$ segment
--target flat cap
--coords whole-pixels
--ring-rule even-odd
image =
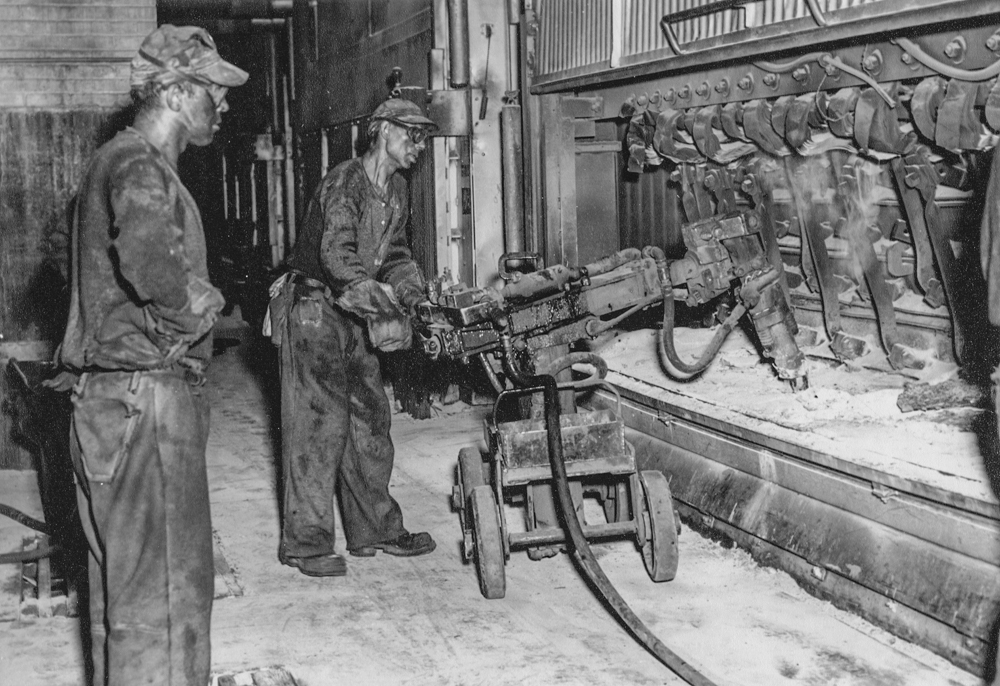
[[[371,115],[369,120],[386,120],[413,126],[423,126],[431,128],[437,128],[437,124],[426,116],[417,104],[409,100],[397,98],[390,98],[379,105]]]
[[[176,26],[165,24],[157,28],[145,38],[131,64],[131,87],[139,87],[148,82],[155,82],[166,85],[180,81],[189,81],[205,86],[213,84],[228,87],[243,85],[249,77],[247,72],[221,58],[209,33],[203,28],[191,26]]]

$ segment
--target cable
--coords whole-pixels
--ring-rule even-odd
[[[986,81],[1000,74],[1000,59],[989,66],[978,70],[964,70],[944,63],[928,55],[920,46],[906,38],[896,38],[891,41],[897,44],[924,66],[948,77],[964,81]]]
[[[804,64],[815,61],[820,61],[827,53],[818,52],[814,53],[809,53],[798,58],[790,62],[784,63],[762,62],[754,62],[753,65],[763,70],[776,73],[786,73],[790,72]]]
[[[880,97],[888,104],[891,109],[897,105],[890,95],[881,87],[877,81],[869,75],[848,65],[837,57],[827,54],[821,58],[821,61],[833,66],[863,81],[875,90]]]

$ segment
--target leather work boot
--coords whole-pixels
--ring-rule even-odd
[[[431,553],[436,547],[436,543],[428,532],[412,533],[407,532],[392,540],[352,549],[348,551],[352,556],[365,557],[371,557],[375,555],[377,550],[381,550],[385,553],[396,556],[416,556]]]
[[[309,557],[286,557],[281,560],[283,564],[298,568],[300,572],[306,575],[316,577],[327,577],[344,576],[347,572],[346,558],[338,554],[332,554]]]

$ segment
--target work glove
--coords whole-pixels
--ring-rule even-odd
[[[342,309],[365,318],[371,343],[378,349],[388,352],[410,348],[412,341],[412,330],[409,316],[398,301],[391,286],[370,279],[366,279],[348,288],[336,301]]]

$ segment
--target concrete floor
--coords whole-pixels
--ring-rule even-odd
[[[514,552],[507,566],[507,598],[487,601],[479,593],[474,567],[462,562],[458,521],[449,504],[458,449],[482,440],[481,419],[487,408],[459,404],[436,408],[436,417],[421,422],[397,413],[392,428],[398,456],[392,487],[412,531],[429,530],[439,543],[433,555],[416,558],[349,558],[349,576],[335,579],[313,579],[277,563],[278,515],[276,499],[274,409],[267,388],[273,372],[267,348],[244,343],[218,355],[211,371],[213,413],[208,458],[216,545],[233,571],[219,583],[212,625],[213,665],[218,674],[241,674],[236,683],[250,683],[246,671],[271,666],[284,667],[301,686],[332,686],[362,684],[525,685],[574,684],[601,685],[682,683],[624,631],[590,590],[567,555],[532,563],[523,552]],[[981,680],[924,651],[804,593],[787,575],[756,566],[748,555],[703,538],[686,528],[680,538],[680,568],[676,580],[658,585],[649,580],[638,552],[629,540],[594,546],[601,565],[624,597],[659,638],[719,685],[974,685]],[[0,686],[69,686],[83,683],[77,619],[54,618],[0,623]],[[23,479],[0,476],[0,501],[32,509]],[[17,537],[19,525],[0,519],[0,545]],[[507,517],[515,522],[520,510],[511,509]]]

